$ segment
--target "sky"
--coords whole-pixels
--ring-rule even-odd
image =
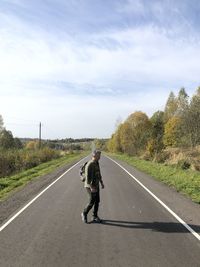
[[[42,138],[46,139],[75,138],[109,138],[116,128],[117,123],[124,121],[130,114],[136,111],[144,111],[149,117],[158,110],[163,110],[170,92],[177,94],[181,87],[185,87],[189,96],[193,95],[200,82],[200,0],[194,0],[59,0],[0,0],[0,113],[3,118],[6,129],[11,130],[14,136],[23,137],[38,138],[39,122],[42,122]]]

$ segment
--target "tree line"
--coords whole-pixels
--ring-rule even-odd
[[[13,149],[13,148],[20,149],[24,146],[23,145],[20,139],[16,137],[14,139],[12,132],[8,130],[4,127],[3,119],[1,115],[0,116],[0,150]]]
[[[150,118],[143,111],[137,111],[128,116],[128,117],[124,122],[120,123],[107,144],[107,149],[111,152],[119,152],[126,153],[130,155],[140,155],[144,153],[148,153],[150,157],[154,157],[164,149],[170,147],[177,147],[181,148],[194,147],[200,145],[200,88],[199,86],[194,94],[190,99],[184,87],[180,89],[177,96],[171,91],[165,105],[164,111],[157,110]]]
[[[95,139],[89,138],[73,139],[71,138],[51,140],[41,140],[41,144],[38,139],[24,138],[18,138],[13,136],[12,132],[5,128],[2,116],[0,114],[0,179],[4,178],[19,172],[36,166],[40,164],[48,161],[52,159],[55,159],[67,154],[78,152],[85,150],[89,151],[91,148],[91,142]],[[1,180],[0,182],[0,190],[2,189]]]
[[[0,114],[0,178],[3,178],[19,172],[36,166],[44,162],[46,162],[52,159],[60,157],[60,153],[54,150],[47,146],[42,145],[42,147],[39,146],[39,142],[37,140],[33,141],[30,141],[26,143],[22,143],[20,139],[13,136],[12,132],[8,130],[4,127],[3,119]],[[4,185],[0,182],[0,191]]]

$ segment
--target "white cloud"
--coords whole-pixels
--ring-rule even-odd
[[[99,85],[103,85],[111,84],[115,79],[119,80],[119,77],[124,77],[128,76],[138,81],[145,77],[155,81],[159,79],[170,80],[181,80],[185,82],[197,79],[200,68],[198,60],[200,55],[199,48],[199,41],[196,45],[189,40],[173,40],[169,39],[166,33],[153,26],[146,26],[133,29],[121,30],[113,32],[107,32],[91,36],[86,36],[88,43],[80,43],[68,36],[65,40],[58,40],[51,35],[33,32],[27,37],[24,35],[19,36],[14,33],[1,32],[0,53],[0,66],[1,80],[32,80],[36,79],[51,80],[61,80],[73,83],[93,83]],[[89,43],[92,38],[100,43],[111,40],[119,44],[119,48],[111,50],[105,47],[101,48],[90,44]]]
[[[200,64],[199,38],[197,34],[195,42],[189,38],[169,38],[176,35],[177,28],[171,30],[171,34],[162,29],[151,25],[122,29],[106,31],[95,34],[86,35],[80,38],[63,34],[62,39],[37,27],[32,29],[13,16],[3,14],[4,23],[0,30],[0,111],[8,128],[17,136],[37,136],[37,125],[41,120],[44,125],[44,138],[52,138],[69,136],[78,137],[89,136],[93,137],[110,136],[114,128],[115,122],[119,116],[124,119],[132,112],[136,110],[142,110],[150,115],[158,109],[162,108],[170,91],[182,86],[190,86],[199,82]],[[138,13],[144,12],[141,1],[134,1]],[[33,128],[20,125],[30,120]],[[19,118],[18,127],[14,123],[13,114]]]

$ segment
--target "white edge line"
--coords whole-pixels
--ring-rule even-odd
[[[15,219],[25,210],[35,201],[46,191],[59,180],[67,173],[71,170],[82,161],[88,157],[87,155],[86,157],[82,159],[71,167],[61,175],[54,181],[49,185],[35,197],[29,202],[13,216],[5,223],[0,227],[0,232],[4,229]]]
[[[107,156],[106,157],[108,158],[120,167],[128,174],[141,186],[155,199],[172,215],[176,218],[176,220],[180,222],[188,231],[200,241],[200,235],[196,232],[184,221],[174,212],[162,201],[155,195],[146,187],[135,177],[128,171],[122,166],[117,162],[111,158]]]

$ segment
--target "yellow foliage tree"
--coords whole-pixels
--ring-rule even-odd
[[[109,140],[107,144],[107,148],[109,152],[114,152],[114,133],[111,138]]]
[[[132,114],[127,118],[126,122],[130,124],[131,132],[130,141],[132,146],[134,146],[134,150],[133,153],[136,154],[145,149],[148,139],[150,132],[151,127],[151,123],[147,115],[144,113],[140,111],[137,111]]]
[[[180,118],[181,117],[173,116],[175,117],[170,118],[166,124],[165,123],[164,132],[164,139],[163,139],[165,146],[170,146],[175,147],[179,146],[182,136],[181,125],[182,127],[182,122]]]
[[[112,152],[120,152],[127,153],[130,155],[134,155],[145,149],[151,126],[151,122],[146,114],[140,111],[137,111],[130,115],[125,122],[120,124],[117,129],[115,133],[112,136],[108,143],[108,150]]]
[[[121,128],[120,135],[122,152],[130,154],[134,154],[134,137],[131,125],[130,123],[126,121],[127,122],[123,123]]]

